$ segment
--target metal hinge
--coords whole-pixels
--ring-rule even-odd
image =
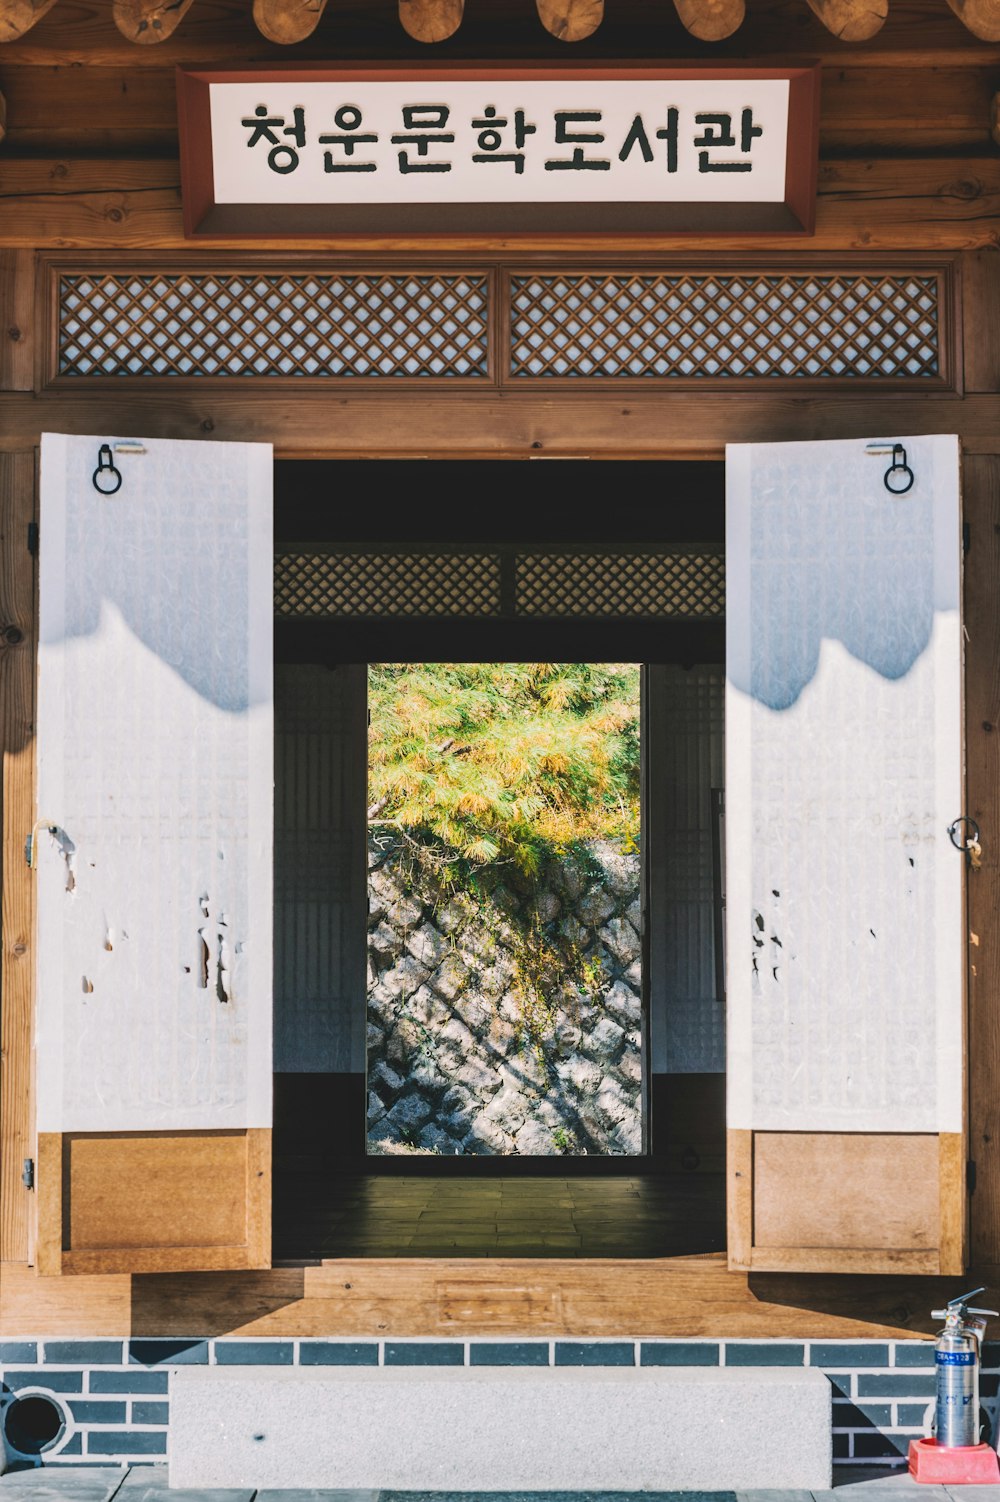
[[[26,1158],[23,1162],[22,1177],[22,1183],[26,1189],[33,1190],[35,1186],[35,1166],[33,1158]]]
[[[32,557],[37,557],[39,549],[39,524],[33,521],[28,523],[27,530],[27,546],[29,553]]]
[[[977,1175],[975,1161],[969,1160],[966,1165],[966,1181],[968,1193],[971,1194],[975,1192]]]

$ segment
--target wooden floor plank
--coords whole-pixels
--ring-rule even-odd
[[[452,1255],[459,1248],[467,1257],[506,1253],[519,1256],[548,1255],[659,1258],[691,1252],[718,1252],[725,1246],[724,1178],[721,1174],[637,1175],[628,1179],[599,1175],[561,1179],[521,1176],[483,1181],[425,1176],[408,1180],[372,1175],[286,1168],[278,1172],[275,1254],[279,1260],[322,1256],[365,1257],[395,1256],[404,1246],[428,1257]]]

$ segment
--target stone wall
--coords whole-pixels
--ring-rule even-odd
[[[431,862],[415,862],[411,845],[375,834],[369,848],[368,1023],[368,1144],[371,1152],[508,1155],[633,1154],[642,1152],[640,859],[614,842],[591,842],[532,884],[488,880],[476,894],[449,888]]]

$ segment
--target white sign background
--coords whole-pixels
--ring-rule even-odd
[[[217,204],[413,204],[572,202],[783,202],[785,197],[789,99],[788,79],[489,80],[459,81],[429,77],[425,80],[216,82],[209,85],[215,197]],[[497,155],[514,151],[515,110],[537,129],[524,143],[525,166],[519,175],[511,163],[474,163],[480,131],[472,127],[490,105],[508,122]],[[403,124],[403,107],[443,105],[451,109],[444,131],[455,134],[454,143],[431,142],[426,156],[391,141],[392,135],[411,134]],[[600,121],[567,121],[567,133],[603,133],[605,141],[580,147],[586,157],[610,160],[609,170],[546,170],[546,160],[571,158],[575,144],[556,142],[555,112],[601,110]],[[281,144],[298,150],[299,162],[293,171],[280,175],[267,165],[272,143],[263,138],[248,150],[252,130],[242,124],[261,105],[283,125],[272,129]],[[352,158],[318,141],[319,135],[343,134],[334,122],[335,111],[351,104],[364,114],[356,134],[378,133],[377,143],[359,142]],[[693,143],[707,128],[695,121],[695,114],[730,115],[735,146],[698,147]],[[637,144],[624,163],[617,158],[637,115],[641,115],[655,159],[646,163]],[[666,141],[656,138],[672,106],[678,110],[677,171],[667,172]],[[338,161],[375,161],[375,172],[324,172],[324,153],[329,149]],[[398,154],[403,149],[415,163],[450,162],[450,172],[400,172]],[[699,171],[699,152],[707,149],[713,163],[751,161],[752,171]],[[745,154],[740,143],[742,111],[752,109],[753,125],[762,129]],[[283,128],[292,126],[295,107],[304,109],[305,143],[301,150]]]

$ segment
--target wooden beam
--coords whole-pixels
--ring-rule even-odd
[[[702,41],[711,42],[721,41],[730,36],[739,28],[745,17],[745,0],[674,0],[675,9],[686,30],[693,36]]]
[[[282,45],[288,45],[302,42],[314,32],[323,14],[327,0],[254,0],[253,9],[254,22],[262,35],[271,42]]]
[[[806,243],[800,234],[770,234],[758,246],[769,254],[779,251],[917,252],[995,249],[1000,237],[1000,158],[993,153],[976,159],[932,156],[908,158],[902,179],[898,160],[848,157],[820,162],[816,232]],[[0,221],[0,247],[121,250],[152,248],[191,251],[183,232],[178,162],[171,160],[0,157],[0,186],[6,209]],[[549,250],[564,254],[609,251],[619,255],[738,251],[746,254],[754,246],[741,235],[653,234],[611,238],[615,231],[612,205],[590,236],[533,235],[518,237],[517,252]],[[510,253],[510,241],[500,236],[339,236],[333,233],[310,238],[309,252],[340,250],[357,255],[412,250],[445,251],[452,257],[471,250]],[[303,244],[278,237],[254,240],[254,250],[301,250]],[[221,239],[214,247],[232,253],[232,245]],[[198,249],[214,248],[207,238]]]
[[[888,0],[808,0],[809,7],[830,33],[841,41],[854,43],[867,41],[882,29],[888,14]]]
[[[8,104],[8,148],[13,156],[58,159],[80,153],[79,121],[87,120],[86,152],[115,162],[129,157],[166,160],[178,156],[175,75],[166,58],[177,46],[171,41],[156,49],[131,47],[130,55],[142,64],[141,76],[135,66],[43,68],[11,62],[11,52],[3,53],[2,87]],[[841,155],[873,158],[897,155],[979,156],[988,144],[991,102],[998,86],[997,67],[983,66],[886,69],[838,65],[824,71],[822,90],[822,155],[829,160]],[[841,46],[802,9],[804,22],[831,48]],[[394,3],[390,26],[400,48],[414,48],[397,23]],[[197,34],[202,23],[200,12],[183,26],[181,35]],[[973,41],[943,8],[957,35]],[[614,25],[613,12],[607,10],[601,35]],[[341,50],[341,11],[337,9],[337,55]],[[63,24],[61,11],[49,29],[57,33]],[[531,6],[536,42],[540,30]],[[319,34],[325,35],[330,23],[324,22]],[[122,42],[113,26],[107,31]]]
[[[142,45],[158,44],[170,37],[191,6],[194,0],[113,0],[113,15],[116,27],[127,40]]]
[[[550,457],[723,459],[727,442],[807,441],[821,430],[826,438],[869,438],[872,433],[907,433],[918,421],[924,433],[960,433],[967,455],[995,450],[1000,421],[1000,395],[968,396],[961,401],[930,398],[923,392],[892,396],[869,390],[864,397],[812,389],[808,393],[732,390],[587,391],[585,401],[571,380],[562,391],[463,389],[459,398],[451,390],[390,392],[388,378],[380,389],[354,392],[352,381],[262,382],[255,392],[247,380],[195,381],[76,381],[38,396],[17,393],[0,398],[0,450],[28,447],[45,431],[90,434],[105,430],[111,401],[120,437],[272,441],[278,458],[528,458]],[[338,422],[329,423],[332,405]]]
[[[950,8],[970,33],[981,41],[992,42],[1000,41],[1000,0],[947,0]]]
[[[0,94],[0,142],[3,141],[6,135],[6,129],[7,111],[6,100],[3,94]]]
[[[546,30],[557,39],[570,43],[579,41],[593,34],[599,28],[604,16],[604,0],[536,0],[538,16]]]
[[[400,23],[410,37],[424,43],[436,43],[446,40],[457,31],[463,18],[464,0],[399,0],[398,9]]]
[[[55,4],[57,0],[0,0],[0,42],[5,43],[15,41],[26,34]]]
[[[929,1313],[955,1290],[938,1278],[727,1273],[723,1253],[701,1257],[634,1261],[594,1259],[435,1258],[349,1259],[257,1272],[130,1276],[110,1274],[67,1278],[38,1278],[30,1268],[9,1266],[0,1285],[0,1333],[9,1336],[177,1336],[312,1337],[429,1336],[437,1339],[519,1335],[586,1338],[637,1333],[667,1338],[840,1339],[929,1337],[935,1328]],[[986,1284],[985,1304],[1000,1296],[996,1270],[972,1270],[971,1282]]]

